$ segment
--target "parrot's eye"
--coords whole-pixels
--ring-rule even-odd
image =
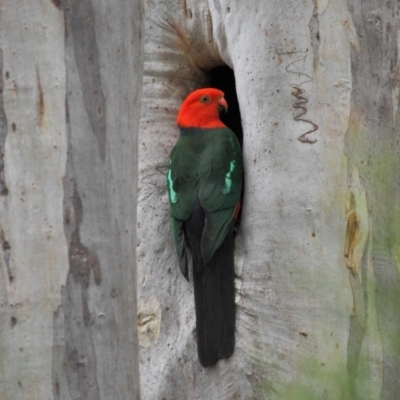
[[[210,97],[206,95],[205,95],[201,97],[200,100],[202,103],[208,103],[210,101]]]

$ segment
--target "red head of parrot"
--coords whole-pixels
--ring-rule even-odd
[[[181,107],[178,116],[177,123],[180,128],[191,128],[195,127],[200,128],[222,128],[226,126],[220,119],[220,115],[221,111],[226,112],[228,108],[223,92],[217,89],[211,88],[203,88],[193,92],[186,98]]]

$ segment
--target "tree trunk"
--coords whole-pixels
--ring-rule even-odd
[[[4,0],[0,5],[0,219],[0,355],[0,398],[5,400],[84,399],[139,399],[136,327],[135,284],[137,134],[142,73],[141,30],[142,7],[140,0],[115,2],[110,1],[27,0],[23,2]]]
[[[295,1],[284,2],[277,0],[252,3],[241,1],[180,1],[148,0],[145,48],[145,67],[139,162],[138,248],[139,338],[141,346],[141,386],[145,399],[398,399],[400,368],[399,205],[398,76],[398,6],[390,1],[383,6],[371,0]],[[180,275],[169,230],[169,217],[165,173],[169,154],[178,136],[175,122],[178,108],[189,91],[207,84],[207,70],[225,64],[234,70],[242,121],[246,179],[241,231],[236,244],[237,304],[237,338],[234,356],[205,371],[198,363],[194,336],[195,322],[192,286]]]

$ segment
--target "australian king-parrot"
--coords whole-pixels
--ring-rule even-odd
[[[171,153],[167,179],[171,219],[171,230],[175,244],[181,272],[188,281],[188,263],[187,248],[191,252],[193,263],[193,273],[198,357],[202,366],[206,367],[214,365],[218,359],[230,357],[234,351],[235,339],[234,238],[235,219],[239,210],[243,179],[242,151],[236,136],[220,119],[220,113],[227,111],[228,106],[222,91],[212,88],[205,88],[192,92],[181,105],[177,120],[180,136]]]

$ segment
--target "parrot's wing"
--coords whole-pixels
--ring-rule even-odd
[[[237,204],[239,202],[242,188],[243,173],[241,149],[238,142],[232,131],[227,128],[215,133],[214,137],[215,139],[212,144],[203,155],[199,182],[199,198],[202,206],[205,211],[205,224],[203,233],[201,247],[204,264],[208,261],[219,247],[223,241],[231,225]]]
[[[182,272],[187,278],[187,259],[185,251],[184,221],[188,220],[194,210],[197,198],[199,199],[205,214],[205,221],[201,244],[201,251],[204,264],[209,260],[222,243],[231,225],[237,204],[240,199],[243,175],[241,148],[233,132],[228,128],[207,130],[198,134],[202,141],[200,144],[203,149],[200,156],[194,156],[193,150],[188,144],[188,139],[178,141],[171,154],[170,164],[167,176],[167,180],[171,217],[172,232]]]
[[[187,167],[187,162],[185,159],[185,148],[179,140],[172,152],[167,177],[167,186],[169,198],[171,221],[171,230],[178,257],[179,265],[181,272],[188,281],[188,272],[186,246],[186,239],[184,233],[184,222],[190,217],[197,197],[196,182],[196,171]]]

